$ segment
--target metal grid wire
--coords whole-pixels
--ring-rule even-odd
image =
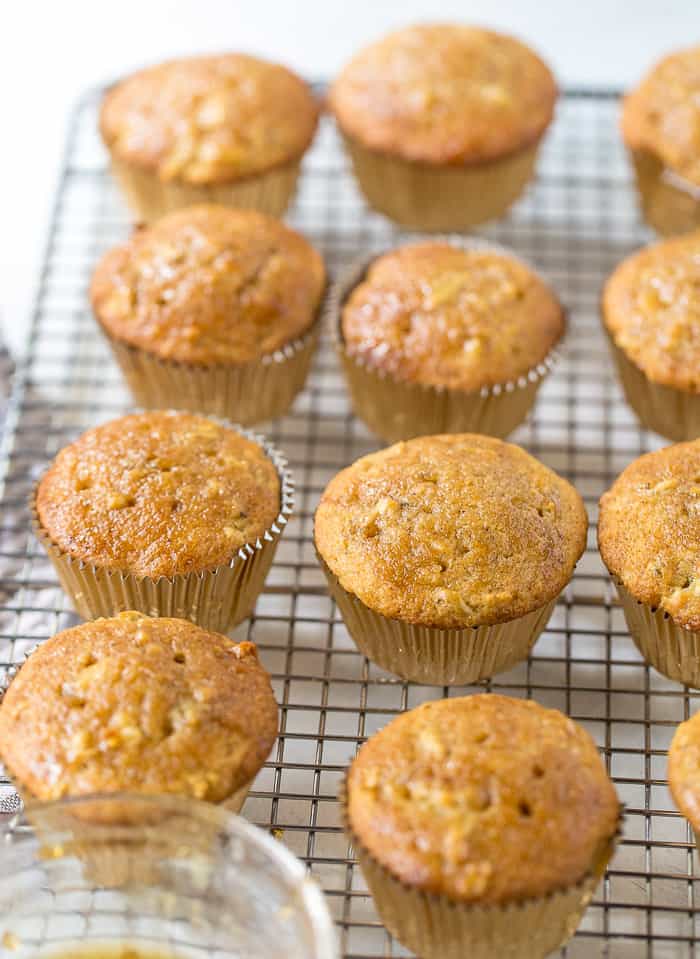
[[[616,129],[617,97],[580,91],[566,94],[544,151],[537,181],[506,219],[482,232],[532,261],[553,284],[570,311],[571,327],[561,362],[542,388],[534,414],[513,438],[575,484],[586,500],[591,522],[587,551],[530,660],[481,686],[559,708],[586,726],[599,744],[627,811],[624,840],[574,940],[562,954],[572,959],[649,957],[675,959],[695,957],[699,931],[694,912],[700,877],[688,826],[675,810],[666,786],[666,751],[676,725],[697,709],[699,697],[646,667],[632,643],[596,551],[594,527],[599,496],[631,459],[661,442],[638,428],[614,381],[596,308],[602,281],[618,261],[648,238],[639,220]],[[366,661],[355,649],[326,590],[311,547],[312,515],[321,491],[334,473],[378,444],[351,414],[334,356],[326,340],[322,345],[307,387],[288,416],[262,428],[288,455],[297,478],[297,505],[255,615],[233,634],[257,642],[281,706],[280,738],[244,809],[251,821],[272,829],[305,861],[326,890],[347,959],[408,955],[383,930],[340,828],[336,791],[342,774],[359,743],[399,712],[430,698],[466,692],[402,683]],[[106,159],[95,137],[97,94],[81,102],[72,119],[66,159],[40,281],[27,361],[15,372],[5,413],[0,449],[0,669],[20,660],[31,645],[76,621],[48,563],[30,532],[26,504],[31,484],[55,452],[87,427],[127,410],[130,401],[86,305],[87,280],[98,255],[128,234],[129,220],[106,170]],[[354,186],[330,124],[325,124],[309,157],[291,221],[323,251],[332,272],[368,250],[396,244],[401,235],[381,217],[367,212]]]

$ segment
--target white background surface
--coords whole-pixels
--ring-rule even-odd
[[[0,233],[0,318],[6,339],[14,350],[21,348],[34,292],[52,190],[59,167],[67,114],[81,91],[141,65],[174,55],[215,50],[244,50],[277,59],[310,76],[329,76],[359,47],[389,29],[420,19],[453,19],[484,24],[515,33],[538,49],[553,67],[561,83],[624,87],[636,81],[649,64],[662,54],[680,46],[700,42],[700,0],[636,0],[629,2],[562,0],[491,0],[487,3],[470,0],[296,0],[121,0],[117,4],[80,0],[6,0],[0,44],[0,96],[2,100],[2,146],[0,150],[2,229]]]

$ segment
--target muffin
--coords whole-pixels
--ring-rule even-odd
[[[615,582],[630,634],[645,660],[665,676],[690,686],[700,687],[700,579],[696,579],[700,574],[700,440],[673,445],[638,458],[625,469],[600,500],[598,539],[601,556]]]
[[[110,155],[112,171],[137,220],[149,222],[177,208],[205,201],[258,209],[277,217],[283,214],[293,196],[303,154],[311,144],[317,128],[319,107],[306,83],[285,67],[246,55],[231,53],[174,60],[141,70],[113,86],[104,97],[100,113],[100,133]]]
[[[519,447],[486,436],[458,434],[416,438],[361,458],[333,478],[323,494],[315,516],[314,535],[316,548],[333,596],[355,643],[370,660],[403,678],[438,685],[470,683],[508,669],[525,658],[549,619],[557,597],[569,581],[586,544],[587,516],[577,490]]]
[[[184,620],[169,618],[152,619],[131,610],[111,619],[100,619],[63,631],[37,648],[19,669],[0,703],[0,757],[23,796],[44,801],[63,797],[117,792],[184,795],[240,809],[252,782],[268,756],[278,732],[277,707],[267,673],[258,660],[256,647],[250,642],[236,643],[221,634],[208,632]]]
[[[557,91],[552,73],[533,51],[514,38],[483,29],[453,24],[423,24],[399,30],[359,52],[340,74],[329,92],[329,103],[346,145],[358,181],[369,205],[402,225],[421,230],[462,230],[502,215],[519,196],[533,175],[540,142],[553,117]]]
[[[280,222],[256,211],[231,210],[215,205],[201,205],[170,214],[152,226],[135,232],[126,243],[107,252],[94,271],[90,292],[93,310],[138,404],[148,408],[180,408],[223,415],[245,425],[283,415],[304,384],[318,336],[318,316],[326,279],[322,258],[303,237]]]
[[[134,608],[145,613],[189,619],[207,628],[225,631],[250,614],[271,564],[282,529],[291,511],[292,489],[284,459],[264,441],[197,415],[169,412],[151,412],[122,417],[88,431],[58,454],[36,487],[32,504],[35,531],[54,565],[61,582],[82,618],[91,619]]]
[[[696,713],[691,718],[680,724],[674,735],[669,751],[668,766],[668,779],[670,791],[679,810],[689,822],[693,830],[698,847],[700,851],[700,713]]]
[[[566,329],[563,308],[545,283],[516,258],[505,252],[476,242],[453,239],[449,242],[422,242],[404,246],[361,264],[335,288],[329,302],[333,325],[355,412],[376,433],[388,443],[427,434],[471,431],[506,437],[526,416],[534,402],[538,388],[553,362],[553,351]]]
[[[646,220],[656,230],[663,235],[686,232],[700,226],[700,45],[673,53],[657,63],[637,88],[627,95],[624,101],[621,122],[622,135],[634,166],[642,210]]]
[[[343,798],[347,831],[382,920],[396,938],[425,959],[517,959],[540,959],[563,944],[574,932],[613,851],[620,823],[620,802],[589,733],[561,713],[528,701],[488,694],[426,703],[397,717],[363,745],[349,769]]]
[[[659,242],[637,252],[621,263],[609,279],[604,289],[602,305],[604,322],[611,341],[613,355],[627,400],[644,426],[674,440],[689,440],[700,436],[700,230],[690,234]]]

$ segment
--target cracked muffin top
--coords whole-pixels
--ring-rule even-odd
[[[654,382],[695,393],[700,392],[700,230],[692,233],[655,243],[635,253],[620,264],[606,283],[603,295],[603,313],[604,321],[615,342],[644,374]]]
[[[665,166],[696,186],[700,186],[700,45],[672,53],[657,63],[637,88],[625,96],[621,120],[622,133],[626,144],[631,150],[645,150],[655,155]]]
[[[700,630],[700,440],[672,445],[640,457],[627,467],[601,499],[598,528],[598,538],[601,555],[609,571],[638,601],[667,612],[678,626],[692,630]]]
[[[342,131],[372,150],[416,162],[438,165],[479,163],[502,157],[537,142],[551,121],[558,90],[550,70],[532,50],[514,38],[488,30],[453,24],[422,24],[396,31],[359,52],[342,71],[330,89],[329,104]]]
[[[221,184],[258,174],[298,159],[309,146],[317,128],[319,107],[307,84],[285,67],[246,55],[235,53],[173,60],[141,70],[116,84],[104,97],[100,115],[100,132],[106,145],[116,157],[169,182],[173,180],[191,184]]]
[[[314,534],[319,554],[344,588],[377,613],[410,623],[447,628],[475,626],[507,621],[533,611],[555,598],[568,582],[586,544],[587,518],[582,499],[572,486],[519,447],[483,435],[459,434],[416,438],[363,457],[334,477],[326,488],[316,512]]]
[[[671,793],[680,811],[688,820],[695,831],[700,833],[700,712],[696,712],[691,718],[679,725],[670,745],[668,763],[668,780]]]
[[[389,872],[408,885],[463,901],[493,904],[541,896],[576,883],[605,866],[619,824],[619,800],[592,739],[583,728],[557,710],[545,709],[534,702],[489,694],[428,702],[399,716],[364,743],[348,772],[346,801],[349,825],[357,840]]]
[[[208,632],[185,620],[149,617],[129,611],[111,619],[99,619],[59,633],[35,650],[14,677],[0,705],[0,756],[17,783],[34,797],[45,801],[67,796],[115,791],[182,794],[214,802],[222,801],[253,778],[268,756],[277,735],[277,710],[268,675],[258,660],[256,647],[250,642],[236,643],[221,634]]]
[[[275,522],[281,507],[280,481],[276,468],[261,447],[234,430],[197,415],[169,412],[149,412],[122,417],[87,431],[80,438],[59,452],[37,487],[36,506],[39,522],[51,542],[74,559],[140,576],[168,577],[211,568],[233,561],[242,545],[255,543]]]
[[[565,323],[562,307],[547,286],[519,260],[490,249],[462,249],[443,241],[408,245],[380,256],[372,263],[364,280],[351,292],[342,309],[341,329],[346,351],[372,369],[383,371],[402,381],[467,390],[516,381],[542,362],[563,335]]]
[[[302,236],[273,218],[255,211],[230,209],[214,205],[199,205],[171,213],[151,226],[137,230],[126,243],[107,252],[94,271],[90,293],[94,314],[110,336],[169,360],[205,365],[246,363],[269,354],[303,334],[315,320],[324,289],[325,276],[322,258]]]

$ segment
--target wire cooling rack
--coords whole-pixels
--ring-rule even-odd
[[[639,428],[615,384],[596,308],[603,279],[621,258],[649,238],[637,215],[629,173],[616,133],[617,97],[580,91],[566,94],[543,153],[537,181],[506,219],[481,233],[528,257],[553,284],[570,310],[571,326],[562,360],[542,389],[533,417],[513,438],[575,484],[586,500],[591,522],[587,552],[529,660],[483,686],[559,708],[586,726],[599,744],[627,811],[623,842],[577,934],[563,954],[572,959],[687,959],[696,955],[699,931],[694,912],[700,875],[688,826],[675,810],[666,785],[666,752],[675,727],[698,707],[699,694],[684,689],[645,666],[632,643],[596,551],[594,527],[599,496],[632,458],[662,443]],[[327,592],[311,546],[312,515],[323,487],[335,472],[378,445],[351,413],[334,357],[327,341],[322,344],[308,385],[290,415],[262,429],[288,454],[297,479],[297,505],[256,613],[233,634],[257,642],[282,709],[279,740],[244,809],[250,820],[270,829],[307,863],[324,888],[338,925],[345,959],[365,959],[408,955],[382,928],[341,830],[336,794],[340,778],[359,743],[398,713],[427,699],[471,690],[422,687],[398,681],[366,661],[355,649]],[[106,170],[105,157],[95,137],[97,94],[90,95],[75,109],[39,286],[27,359],[14,373],[0,441],[0,669],[21,661],[28,647],[76,621],[44,555],[30,532],[26,502],[31,484],[57,450],[87,427],[128,410],[129,399],[86,305],[86,287],[97,256],[128,233],[129,220]],[[401,235],[382,218],[367,211],[354,186],[330,124],[325,123],[309,159],[291,220],[323,251],[332,272],[371,249],[393,245]],[[11,802],[10,786],[0,786],[0,796]]]

